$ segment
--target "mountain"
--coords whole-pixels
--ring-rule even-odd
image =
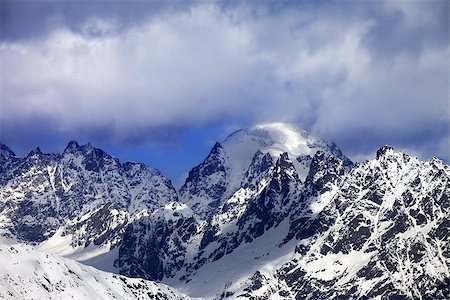
[[[371,160],[353,164],[334,144],[288,124],[271,123],[240,130],[215,145],[202,163],[192,169],[184,185],[176,192],[168,180],[155,170],[140,164],[132,163],[122,164],[102,151],[89,145],[82,146],[72,142],[62,154],[42,154],[38,148],[25,158],[19,158],[4,146],[0,156],[1,176],[0,228],[3,236],[15,238],[22,242],[38,244],[39,249],[72,257],[103,269],[126,276],[162,282],[191,297],[212,299],[447,299],[450,291],[450,167],[435,157],[425,162],[387,146],[380,147]]]
[[[2,145],[0,181],[1,185],[0,220],[0,235],[23,242],[35,244],[40,243],[42,249],[66,255],[87,250],[97,254],[100,248],[105,253],[120,244],[122,236],[128,223],[159,208],[164,206],[167,202],[177,200],[177,194],[170,181],[158,171],[142,164],[129,162],[122,164],[115,158],[89,144],[81,145],[72,140],[62,154],[43,154],[39,148],[32,151],[25,158],[18,158],[7,146]],[[84,252],[83,256],[86,260],[89,256]]]
[[[308,153],[293,150],[309,144],[303,140],[297,148],[288,138],[272,135],[261,129],[257,138],[250,128],[233,134],[222,143],[217,143],[203,163],[193,169],[180,192],[180,199],[185,199],[192,212],[181,204],[171,204],[172,210],[166,207],[128,226],[115,264],[122,274],[162,281],[193,297],[204,297],[208,299],[326,299],[339,297],[397,299],[445,299],[450,292],[450,242],[449,238],[450,200],[450,167],[437,159],[423,162],[402,152],[396,152],[389,146],[380,147],[374,159],[353,165],[333,143],[317,142],[309,145],[319,145]],[[230,140],[240,151],[231,151]],[[276,124],[268,128],[279,128],[280,124]]]
[[[378,150],[376,159],[356,165],[352,171],[330,186],[331,190],[324,193],[317,193],[307,202],[292,213],[288,219],[290,224],[287,239],[296,239],[295,255],[273,271],[257,271],[247,283],[236,289],[236,293],[250,297],[254,295],[282,293],[288,297],[325,299],[343,296],[352,298],[423,299],[446,299],[450,292],[449,212],[450,204],[450,167],[435,158],[428,162],[422,162],[403,153],[394,152],[391,147],[383,147]]]
[[[88,300],[95,299],[149,299],[184,300],[189,298],[179,293],[173,289],[163,284],[148,281],[141,279],[133,279],[109,273],[103,272],[91,267],[83,265],[72,260],[63,258],[50,254],[37,251],[29,246],[0,244],[0,299],[84,299]]]
[[[203,218],[207,218],[216,212],[218,207],[234,193],[240,186],[256,152],[259,151],[264,154],[269,154],[276,160],[281,153],[287,153],[291,159],[301,180],[304,180],[308,172],[310,164],[315,153],[319,151],[341,158],[347,167],[351,165],[351,161],[343,155],[337,146],[332,142],[317,137],[301,129],[289,124],[281,123],[271,123],[254,126],[248,129],[241,129],[231,134],[221,143],[216,143],[207,158],[200,164],[191,170],[186,181],[179,191],[180,201],[185,203]]]

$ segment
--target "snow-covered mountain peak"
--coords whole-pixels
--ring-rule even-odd
[[[308,173],[310,163],[315,154],[319,151],[335,156],[343,160],[345,165],[351,165],[351,161],[343,155],[335,143],[320,138],[292,124],[276,122],[272,123],[259,124],[246,129],[242,129],[235,132],[230,135],[223,141],[222,145],[227,158],[229,179],[241,178],[251,163],[256,152],[259,151],[265,154],[269,153],[276,161],[283,153],[287,153],[288,157],[291,159],[300,179],[304,181]],[[239,181],[232,180],[228,187],[234,190],[234,184]]]
[[[401,176],[411,176],[417,172],[417,170],[423,167],[428,170],[431,165],[431,168],[442,169],[445,165],[437,163],[429,162],[422,162],[416,157],[408,155],[405,151],[396,151],[390,146],[383,146],[377,150],[376,158],[368,162],[368,166],[369,164],[373,170],[383,170],[387,177],[391,179]]]
[[[383,156],[386,155],[392,155],[394,154],[394,150],[392,146],[388,145],[386,145],[379,148],[376,153],[376,158],[379,159]]]
[[[248,155],[253,156],[257,149],[265,153],[271,153],[274,157],[278,157],[282,153],[287,152],[292,157],[307,155],[313,156],[318,149],[323,148],[329,148],[332,143],[316,137],[310,134],[306,131],[291,124],[283,123],[268,123],[261,124],[245,129],[238,130],[227,137],[223,143],[225,150],[231,154],[245,154],[246,150],[250,150]]]
[[[101,156],[106,154],[103,150],[93,147],[91,143],[88,143],[84,145],[80,145],[77,141],[71,140],[68,144],[66,148],[63,153],[63,154],[76,153],[81,153],[85,155],[88,155],[94,153]]]
[[[255,155],[261,158],[267,154],[271,156],[272,160],[265,159],[263,166],[271,161],[275,161],[285,153],[290,160],[299,179],[303,182],[307,177],[310,165],[315,154],[320,151],[328,155],[334,156],[342,160],[345,166],[352,165],[351,161],[343,155],[337,146],[332,142],[319,138],[296,126],[285,123],[267,123],[236,131],[230,135],[221,143],[216,143],[207,157],[201,164],[191,170],[185,184],[180,189],[180,199],[203,218],[207,217],[237,191],[243,182],[247,182],[249,168],[254,162]],[[256,169],[250,172],[254,178],[260,178]]]
[[[283,171],[290,176],[299,176],[296,174],[296,170],[294,166],[293,162],[290,158],[287,152],[281,153],[276,163],[275,168],[278,172],[281,172],[282,169]]]
[[[304,130],[293,125],[285,123],[269,123],[267,124],[261,124],[253,127],[248,130],[248,134],[254,135],[263,132],[271,139],[271,145],[268,150],[275,155],[279,155],[284,152],[287,152],[294,156],[307,155],[312,155],[316,152],[310,146],[319,139],[309,134]]]
[[[444,164],[446,163],[440,159],[436,157],[432,157],[429,161],[428,163],[436,168],[441,169],[448,169],[448,165]]]
[[[29,152],[31,153],[28,154],[28,157],[38,156],[42,154],[43,154],[40,148],[41,147],[38,147],[33,150]]]
[[[259,150],[263,153],[270,153],[275,159],[285,152],[294,160],[301,157],[303,160],[312,158],[316,152],[320,150],[343,158],[348,165],[352,163],[345,157],[333,142],[317,137],[303,129],[291,124],[278,122],[272,123],[261,124],[245,129],[238,130],[227,137],[222,144],[224,149],[227,154],[238,168],[247,168],[255,152]],[[295,166],[298,167],[303,170],[303,166]],[[299,173],[304,173],[298,169]]]
[[[78,149],[80,148],[78,147],[80,147],[78,142],[74,140],[71,140],[68,144],[65,150],[64,151],[64,152],[71,151]]]
[[[220,154],[220,152],[223,148],[221,144],[218,142],[216,142],[213,147],[210,153],[210,155],[216,155]]]
[[[10,148],[3,144],[0,144],[0,155],[2,155],[6,158],[8,158],[12,156],[15,157],[16,155]]]

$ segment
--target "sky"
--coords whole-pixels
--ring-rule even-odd
[[[0,1],[0,72],[0,141],[22,156],[38,146],[45,152],[62,152],[69,141],[89,142],[124,161],[141,161],[158,168],[178,185],[191,168],[203,160],[216,140],[221,141],[234,130],[259,123],[278,121],[293,123],[320,136],[334,141],[348,157],[355,161],[371,158],[380,146],[388,144],[426,160],[434,156],[450,162],[449,43],[449,5],[448,1],[204,1]]]

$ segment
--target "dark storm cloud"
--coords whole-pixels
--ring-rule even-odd
[[[63,27],[67,28],[73,32],[82,33],[83,24],[93,18],[114,20],[118,23],[117,30],[123,30],[130,26],[138,24],[161,12],[168,12],[183,11],[188,9],[191,4],[187,1],[178,3],[165,1],[154,1],[150,2],[142,1],[121,1],[117,0],[111,1],[104,0],[88,1],[56,1],[52,0],[48,1],[42,0],[36,1],[24,0],[6,0],[1,2],[1,10],[2,40],[13,41],[24,39],[36,39],[44,37],[49,34],[57,28]]]
[[[147,141],[171,141],[186,127],[200,127],[217,122],[248,124],[263,121],[292,121],[334,140],[355,158],[369,157],[379,145],[390,143],[427,158],[433,154],[449,160],[448,37],[448,1],[414,2],[405,1],[325,3],[281,1],[256,2],[100,2],[16,2],[3,1],[2,6],[2,41],[0,49],[2,57],[2,101],[1,106],[2,140],[29,139],[26,128],[63,136],[82,136],[95,140],[137,144]]]

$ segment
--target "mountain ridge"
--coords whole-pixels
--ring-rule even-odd
[[[344,294],[358,298],[362,295],[405,298],[426,297],[444,299],[448,280],[449,253],[442,249],[448,249],[449,236],[441,233],[448,225],[445,221],[449,216],[450,168],[441,161],[434,158],[427,162],[421,162],[403,152],[395,152],[392,147],[382,146],[373,160],[362,162],[348,169],[344,161],[333,155],[318,151],[312,159],[310,171],[305,181],[295,188],[285,180],[279,180],[288,190],[274,186],[272,195],[259,198],[258,194],[270,187],[270,183],[276,176],[261,182],[265,187],[252,194],[242,186],[230,200],[221,205],[213,217],[197,225],[199,237],[191,239],[199,250],[192,263],[187,262],[186,272],[181,265],[175,268],[177,275],[161,280],[195,296],[208,293],[200,287],[192,292],[192,287],[198,285],[200,280],[207,282],[208,286],[217,286],[214,280],[207,277],[209,265],[215,265],[220,269],[234,264],[227,257],[248,257],[247,245],[261,240],[271,241],[269,232],[288,226],[280,235],[284,236],[271,251],[288,251],[293,258],[287,259],[269,252],[256,255],[256,249],[254,258],[248,258],[252,263],[264,257],[272,257],[275,271],[266,272],[264,265],[244,282],[237,275],[214,294],[209,294],[208,298],[230,298],[239,297],[261,299],[274,296],[284,299],[313,297],[323,299]],[[292,207],[281,200],[283,214],[277,216],[274,204],[288,194]],[[409,245],[401,254],[401,260],[391,256],[395,251],[397,243]],[[418,187],[414,176],[419,176],[424,183],[413,197],[406,192]],[[340,266],[326,272],[316,266],[324,263]],[[426,214],[418,213],[417,208],[409,208],[402,199],[415,199],[412,203]],[[405,256],[417,257],[406,269],[402,262]],[[238,212],[224,218],[230,211],[231,203],[237,203]],[[422,273],[426,264],[434,266],[433,275]],[[361,210],[353,199],[364,199],[365,210]],[[270,204],[270,216],[262,214],[266,204]],[[413,279],[406,279],[401,272],[403,267]],[[429,191],[441,191],[439,197],[428,195]],[[235,273],[248,274],[235,265]],[[284,174],[292,173],[296,169],[287,167]],[[251,231],[258,224],[264,225],[261,230]],[[221,227],[220,220],[232,220],[227,222],[225,227]],[[426,255],[421,254],[419,249],[430,249]],[[430,204],[433,211],[441,211],[437,216],[430,212]],[[279,159],[288,158],[289,154],[283,153]],[[423,217],[428,224],[424,228]],[[347,282],[342,288],[339,282]],[[260,288],[267,290],[262,295]],[[253,205],[246,206],[246,200]],[[413,220],[405,223],[406,218]],[[423,233],[427,238],[420,238]],[[384,247],[390,248],[387,253]],[[380,262],[383,267],[377,267]]]
[[[37,149],[24,158],[18,158],[5,150],[10,155],[0,155],[0,176],[2,201],[0,205],[0,226],[4,233],[10,223],[15,226],[35,221],[30,213],[36,213],[37,220],[51,219],[56,234],[39,244],[42,250],[52,251],[81,260],[92,261],[103,254],[108,258],[107,265],[95,265],[124,275],[163,282],[192,297],[203,297],[207,299],[247,298],[256,299],[318,299],[337,298],[341,295],[356,298],[416,299],[421,298],[445,299],[450,281],[450,167],[436,157],[424,162],[403,152],[397,152],[390,146],[382,146],[376,152],[373,159],[353,164],[334,143],[316,137],[291,125],[272,123],[236,131],[223,141],[214,145],[205,160],[191,170],[184,186],[178,192],[161,173],[138,163],[121,163],[100,149],[70,141],[63,154],[44,154]],[[60,225],[59,216],[61,203],[74,203],[72,207],[84,213]],[[65,248],[59,249],[62,240],[68,237]],[[33,237],[22,236],[23,241],[33,242]],[[88,189],[77,187],[76,182],[82,182]],[[14,212],[22,212],[15,218]],[[24,170],[17,170],[19,164]]]
[[[22,158],[11,156],[3,161],[0,176],[0,181],[4,184],[1,191],[2,200],[0,210],[4,220],[0,225],[2,234],[16,239],[34,243],[44,242],[57,233],[62,237],[73,236],[72,241],[69,241],[64,253],[82,250],[92,243],[108,252],[119,242],[127,224],[133,219],[163,206],[166,201],[178,200],[177,194],[170,181],[157,170],[140,163],[127,162],[122,163],[102,150],[94,147],[90,144],[81,145],[71,140],[62,154],[44,154],[38,148],[30,152],[27,156]],[[43,248],[52,249],[51,245],[47,245]]]

